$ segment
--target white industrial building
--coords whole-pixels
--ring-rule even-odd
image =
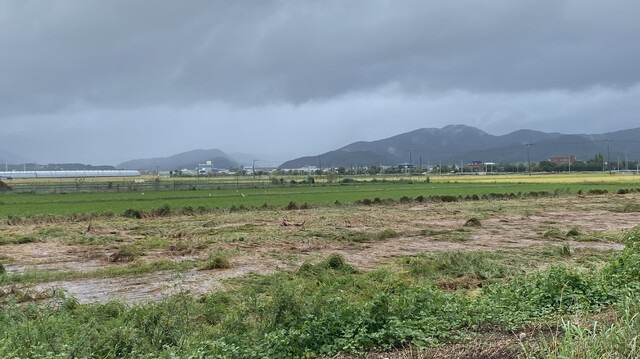
[[[58,171],[0,171],[0,179],[13,179],[36,178],[80,178],[103,177],[137,177],[141,175],[139,171],[135,170],[60,170]]]

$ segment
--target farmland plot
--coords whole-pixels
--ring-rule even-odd
[[[637,271],[637,250],[633,244],[640,221],[640,195],[632,193],[533,199],[464,201],[448,203],[390,202],[367,205],[351,204],[288,209],[269,207],[260,209],[165,215],[142,218],[113,217],[37,219],[13,222],[0,225],[1,303],[0,323],[4,329],[0,333],[0,354],[20,357],[76,354],[80,356],[139,357],[143,354],[239,357],[274,357],[342,355],[453,357],[485,353],[502,357],[562,353],[564,333],[594,321],[616,326],[618,310],[636,310],[628,304],[640,285],[629,280],[607,280],[613,266],[623,266],[620,273]],[[82,332],[72,326],[90,318],[93,323]],[[94,340],[106,331],[115,336],[112,342]],[[52,326],[60,323],[60,338],[49,337]],[[602,347],[608,354],[618,349]]]

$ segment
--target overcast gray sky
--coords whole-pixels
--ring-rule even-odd
[[[468,124],[498,135],[521,128],[576,133],[594,133],[640,126],[640,20],[640,1],[634,0],[429,0],[227,0],[144,0],[1,0],[0,5],[0,148],[42,163],[71,161],[98,164],[115,164],[133,158],[168,155],[197,148],[219,148],[227,152],[266,154],[286,160],[290,157],[327,151],[357,140],[373,140],[424,127],[441,127],[448,124]]]

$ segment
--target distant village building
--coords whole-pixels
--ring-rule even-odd
[[[206,163],[202,164],[198,164],[198,166],[196,170],[199,175],[204,175],[217,173],[220,171],[213,165],[212,161],[206,161]]]
[[[496,163],[494,162],[474,161],[471,161],[465,166],[468,167],[471,172],[491,172],[495,169]]]
[[[484,172],[486,167],[485,168],[485,163],[482,161],[472,161],[468,163],[467,166],[472,172]]]
[[[558,156],[549,158],[549,162],[553,163],[557,165],[565,165],[574,164],[576,161],[576,155],[570,155],[566,156]]]
[[[410,170],[414,168],[415,166],[413,164],[407,163],[402,163],[398,165],[398,169],[401,171]]]

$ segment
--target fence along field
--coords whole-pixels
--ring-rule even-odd
[[[510,183],[378,183],[212,190],[109,193],[7,194],[0,196],[2,221],[0,231],[0,357],[95,357],[118,358],[159,357],[230,358],[351,357],[367,352],[383,352],[383,357],[406,357],[419,348],[422,357],[456,358],[461,357],[638,357],[638,348],[619,344],[637,342],[640,253],[640,196],[637,181],[620,182],[617,176],[595,183],[571,182],[521,183],[519,178]],[[140,218],[122,216],[128,208],[152,211],[168,204],[171,211]],[[200,205],[224,210],[184,213],[182,207]],[[116,216],[71,216],[67,214],[112,211]],[[35,218],[12,221],[15,215]],[[60,218],[38,217],[56,213]]]
[[[566,183],[570,184],[583,183],[629,183],[638,182],[640,177],[632,173],[611,175],[598,173],[571,173],[569,174],[537,174],[533,176],[518,174],[492,175],[399,175],[395,174],[385,175],[329,176],[325,175],[309,176],[305,175],[259,176],[225,176],[196,178],[192,177],[171,177],[143,176],[138,178],[126,177],[89,177],[69,179],[3,179],[5,183],[11,187],[14,193],[66,193],[89,192],[141,192],[183,190],[209,190],[249,188],[262,188],[300,186],[321,185],[331,185],[368,182],[421,182],[428,181],[432,183]],[[308,183],[312,179],[313,183]]]

